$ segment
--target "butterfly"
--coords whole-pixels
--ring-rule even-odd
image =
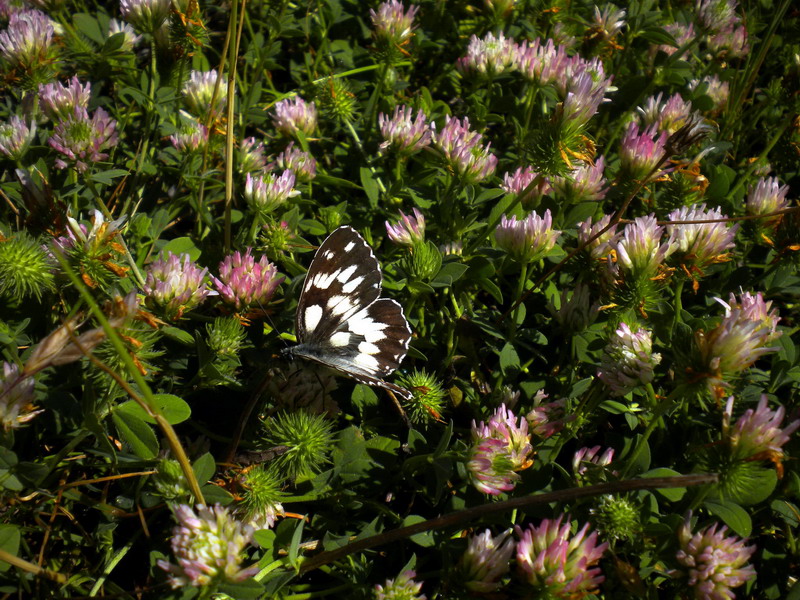
[[[412,398],[411,392],[385,380],[399,365],[407,353],[412,332],[399,304],[394,300],[380,297],[382,276],[380,266],[371,248],[359,233],[349,226],[342,226],[330,234],[319,247],[309,267],[298,303],[296,315],[296,329],[298,344],[285,350],[288,354],[301,357],[323,364],[366,385],[381,387],[395,393],[408,401]]]

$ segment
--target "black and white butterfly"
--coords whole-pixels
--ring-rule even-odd
[[[382,277],[380,266],[371,248],[358,232],[348,226],[343,226],[331,233],[318,249],[309,267],[297,307],[296,322],[297,345],[288,349],[287,353],[315,361],[332,368],[364,384],[385,388],[408,400],[412,397],[410,391],[383,380],[395,370],[406,355],[412,332],[399,304],[392,299],[380,298]]]

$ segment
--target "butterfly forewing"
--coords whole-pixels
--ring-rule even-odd
[[[378,299],[381,289],[381,274],[378,262],[369,246],[355,230],[349,227],[340,227],[331,234],[317,250],[306,277],[298,305],[296,317],[296,328],[299,342],[311,344],[324,343],[349,318],[363,308]]]
[[[306,278],[298,305],[296,320],[299,345],[291,349],[291,353],[325,364],[365,384],[383,387],[393,391],[407,399],[411,398],[411,392],[383,380],[397,368],[407,353],[411,332],[400,305],[392,299],[379,299],[381,287],[381,273],[379,264],[370,247],[356,231],[349,227],[341,227],[332,233],[322,244],[315,255]]]

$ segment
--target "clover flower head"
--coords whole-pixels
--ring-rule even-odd
[[[203,302],[212,293],[204,280],[209,269],[199,267],[193,262],[188,254],[177,255],[171,254],[167,257],[162,256],[149,265],[143,290],[150,304],[161,307],[170,320],[180,319],[183,313],[194,308]]]
[[[401,210],[399,221],[393,225],[388,221],[385,222],[388,237],[396,244],[402,246],[411,246],[425,241],[425,222],[424,215],[417,208],[413,208],[413,216],[404,214]]]
[[[666,152],[666,144],[669,137],[668,132],[660,131],[653,125],[640,131],[638,124],[631,121],[623,137],[620,152],[620,161],[622,166],[634,179],[651,181],[665,175],[668,171],[658,166],[663,162]]]
[[[742,57],[746,55],[750,49],[749,47],[747,31],[744,26],[736,26],[732,24],[707,39],[707,45],[709,49],[716,54],[723,56],[729,59]]]
[[[28,148],[35,138],[36,129],[36,125],[35,121],[31,121],[30,125],[22,118],[16,115],[12,115],[8,122],[0,122],[0,153],[13,160],[19,160],[24,156]]]
[[[785,408],[781,405],[774,411],[769,408],[767,396],[763,393],[755,409],[749,408],[736,422],[731,429],[730,422],[732,417],[734,400],[733,395],[728,399],[723,419],[723,430],[727,432],[727,441],[733,455],[742,460],[747,460],[755,457],[766,458],[779,458],[783,457],[782,447],[789,441],[790,437],[800,426],[800,419],[793,420],[781,429],[781,425],[785,416]]]
[[[136,44],[141,40],[141,36],[136,34],[135,30],[127,23],[122,22],[116,19],[110,19],[108,27],[108,38],[118,34],[122,34],[122,43],[119,49],[126,52],[131,52]]]
[[[523,470],[531,465],[530,456],[532,448],[528,431],[528,424],[525,418],[517,418],[511,410],[502,404],[492,416],[488,422],[472,423],[472,437],[474,442],[478,443],[486,439],[499,439],[505,443],[509,451],[509,458],[515,470]]]
[[[194,118],[183,112],[181,113],[186,116],[182,120],[179,128],[169,139],[174,148],[183,152],[192,152],[204,149],[208,142],[209,138],[209,131],[207,127]]]
[[[389,0],[380,4],[377,11],[370,9],[370,15],[375,37],[380,40],[399,46],[412,37],[414,26],[414,20],[419,8],[413,5],[406,10],[403,4],[398,0]]]
[[[72,115],[57,124],[52,135],[48,140],[49,145],[70,160],[69,162],[62,158],[56,158],[55,165],[61,169],[67,168],[71,164],[80,172],[84,172],[88,169],[90,164],[104,160],[110,155],[105,151],[116,144],[118,137],[116,130],[116,122],[102,108],[98,108],[90,118],[85,108],[76,108]]]
[[[734,536],[726,536],[727,528],[716,523],[693,534],[691,527],[691,512],[686,517],[678,533],[680,548],[676,555],[678,562],[686,569],[688,576],[688,585],[693,589],[694,597],[698,600],[724,600],[736,598],[731,589],[741,586],[756,575],[754,567],[747,563],[755,551],[755,546],[747,546],[746,541]]]
[[[598,233],[606,228],[610,222],[613,216],[607,214],[595,223],[591,217],[578,225],[578,241],[581,246],[585,246],[593,259],[600,260],[605,260],[615,247],[623,233],[616,231],[616,225],[613,226],[599,236],[595,238]]]
[[[606,100],[605,95],[610,87],[610,80],[598,80],[597,73],[587,69],[578,72],[568,78],[563,86],[563,100],[560,111],[562,119],[575,127],[585,125],[597,112],[601,103]]]
[[[48,55],[55,33],[53,23],[49,17],[39,10],[31,9],[14,12],[10,15],[8,25],[5,31],[0,32],[0,57],[13,67],[26,71],[31,71],[44,64],[48,61]]]
[[[643,106],[637,109],[645,126],[655,125],[659,131],[673,134],[686,124],[693,111],[691,102],[684,101],[680,94],[674,94],[662,102],[663,93],[657,95],[649,97]]]
[[[203,587],[222,582],[233,583],[242,581],[251,577],[259,571],[258,564],[242,569],[240,565],[243,553],[252,540],[253,528],[237,521],[224,507],[217,505],[212,508],[198,504],[196,513],[189,505],[180,505],[174,510],[178,524],[172,531],[171,547],[178,565],[160,559],[157,564],[169,574],[170,585],[174,588],[186,586]]]
[[[543,402],[549,396],[541,390],[534,396],[534,407],[526,416],[530,432],[538,437],[545,440],[563,429],[566,423],[574,418],[574,416],[566,416],[566,399],[561,399],[549,402]]]
[[[33,411],[31,408],[33,404],[35,383],[33,377],[27,377],[20,373],[18,365],[3,362],[3,370],[0,376],[0,424],[6,430],[13,429],[30,420],[41,411]]]
[[[737,4],[737,0],[695,0],[695,14],[699,25],[709,32],[715,33],[737,24],[739,19],[735,12]]]
[[[375,600],[426,600],[426,596],[420,593],[423,583],[414,581],[416,574],[414,570],[407,570],[402,573],[395,579],[389,579],[382,585],[376,585],[374,589],[374,596]]]
[[[603,467],[607,466],[612,462],[614,454],[614,449],[609,447],[601,454],[602,447],[598,445],[593,447],[583,447],[574,453],[572,461],[572,467],[574,475],[579,478],[587,473],[591,465],[598,467]]]
[[[675,40],[678,46],[676,47],[666,44],[657,46],[656,51],[663,51],[666,55],[671,56],[680,48],[688,44],[695,36],[694,25],[691,23],[687,24],[675,21],[665,25],[664,28]]]
[[[40,85],[38,90],[41,108],[47,117],[56,122],[68,119],[75,115],[76,109],[88,109],[91,92],[91,87],[89,83],[82,85],[76,76],[73,76],[66,86],[60,82],[56,82]]]
[[[661,238],[664,228],[658,225],[655,216],[650,215],[645,217],[637,217],[634,222],[626,225],[622,237],[616,244],[616,248],[619,266],[634,277],[651,278],[655,277],[666,258],[677,249],[671,238],[662,244]]]
[[[560,308],[556,309],[552,302],[549,302],[547,308],[561,327],[570,332],[581,332],[595,322],[600,308],[600,303],[592,303],[589,286],[579,282],[572,291],[565,287],[560,294]]]
[[[466,116],[463,120],[447,116],[445,126],[434,137],[434,143],[439,150],[441,150],[450,166],[468,183],[476,183],[485,179],[494,173],[498,158],[490,152],[490,143],[484,147],[481,143],[482,135],[470,129],[469,120]]]
[[[161,27],[169,15],[171,4],[170,0],[120,0],[120,12],[123,18],[141,32],[153,34]]]
[[[554,195],[564,199],[571,204],[601,200],[605,197],[608,190],[607,181],[604,177],[605,160],[602,155],[593,164],[588,162],[573,170],[566,176],[551,176],[550,181]]]
[[[728,260],[727,251],[736,246],[734,241],[738,226],[719,221],[703,223],[667,225],[666,232],[672,239],[676,247],[676,252],[680,252],[683,256],[682,260],[702,267],[709,264]],[[712,221],[726,218],[719,208],[707,210],[705,204],[688,207],[683,207],[670,213],[667,218],[671,221]]]
[[[298,96],[293,98],[289,98],[276,103],[273,109],[272,122],[276,129],[285,135],[289,137],[295,136],[298,131],[307,136],[312,134],[317,129],[317,110],[314,102],[308,103]]]
[[[556,46],[551,38],[543,43],[539,37],[531,41],[524,41],[517,46],[515,58],[516,67],[527,80],[542,85],[555,84],[563,78],[563,73],[570,58],[567,54],[567,48],[561,45]]]
[[[505,173],[503,178],[503,182],[500,186],[506,193],[513,194],[519,194],[525,190],[539,175],[531,166],[526,167],[519,167],[513,173],[509,172]],[[542,176],[538,183],[530,189],[523,199],[524,203],[528,203],[550,193],[552,190],[548,176]]]
[[[786,185],[781,186],[778,177],[761,177],[754,186],[750,187],[746,201],[746,211],[748,215],[759,216],[767,215],[788,208],[790,204],[786,198],[790,186]],[[768,226],[775,226],[781,221],[781,214],[764,220],[764,223]]]
[[[496,496],[514,489],[519,476],[514,470],[514,465],[507,442],[496,438],[484,438],[473,444],[466,466],[470,482],[481,493]]]
[[[517,525],[515,529],[519,539],[516,550],[516,561],[519,573],[526,582],[541,591],[555,598],[569,600],[576,598],[582,598],[594,592],[605,579],[597,565],[608,546],[608,543],[597,544],[597,532],[588,533],[590,524],[586,523],[575,535],[571,535],[569,522],[562,524],[565,515],[560,515],[557,520],[544,519],[538,527],[531,525],[524,529]]]
[[[189,111],[195,116],[201,118],[211,114],[220,116],[227,103],[228,84],[225,77],[220,77],[216,69],[206,71],[192,70],[183,87],[183,95]],[[214,96],[215,87],[218,91]]]
[[[608,40],[613,39],[621,30],[625,25],[626,10],[618,8],[612,4],[607,4],[601,12],[599,7],[595,5],[594,10],[594,17],[592,23],[592,30],[602,33],[604,38]]]
[[[291,170],[286,170],[279,176],[271,172],[267,172],[254,176],[248,173],[246,176],[244,197],[254,211],[265,214],[271,211],[291,198],[301,194],[294,187],[296,179],[295,175]]]
[[[726,308],[726,313],[719,325],[709,332],[699,331],[695,335],[696,341],[703,363],[703,368],[709,370],[713,378],[726,374],[736,375],[751,365],[762,356],[778,349],[771,345],[782,333],[776,329],[780,319],[777,310],[770,310],[772,302],[764,302],[763,295],[759,292],[754,295],[749,293],[741,294],[739,302],[732,293],[727,303],[719,298],[715,299]]]
[[[510,570],[510,560],[514,553],[515,542],[511,535],[513,530],[509,529],[494,537],[490,529],[486,529],[484,532],[470,536],[467,548],[459,562],[461,576],[467,589],[474,592],[485,593],[496,591],[501,587],[500,579]]]
[[[660,363],[662,355],[652,352],[652,333],[642,327],[634,332],[629,325],[623,322],[615,332],[605,349],[597,375],[610,388],[612,396],[623,396],[638,387],[650,383],[654,377],[654,367]]]
[[[710,97],[717,111],[722,109],[728,101],[730,86],[728,82],[720,80],[716,74],[706,76],[701,79],[695,79],[690,81],[688,85],[690,90],[695,90],[702,86],[705,86],[705,94]]]
[[[237,251],[225,258],[219,265],[219,278],[210,276],[213,283],[223,300],[238,311],[253,305],[263,305],[267,304],[285,278],[278,275],[276,266],[268,261],[267,256],[263,256],[257,261],[252,255],[249,247],[244,254]]]
[[[239,163],[238,168],[240,173],[251,173],[264,171],[267,167],[267,161],[264,144],[254,137],[247,137],[240,142],[239,155]]]
[[[554,248],[562,231],[552,229],[552,218],[549,208],[541,218],[534,210],[526,218],[519,220],[513,214],[510,219],[503,215],[500,223],[495,232],[497,244],[514,258],[524,263],[532,262],[541,259]]]
[[[513,68],[517,49],[513,40],[506,38],[501,32],[497,37],[490,32],[482,39],[472,34],[465,56],[457,60],[456,68],[463,73],[475,72],[484,75],[496,75]]]
[[[295,174],[296,180],[307,183],[313,180],[316,176],[317,163],[314,157],[300,149],[294,147],[294,142],[290,142],[284,151],[278,155],[274,166],[280,169],[288,170]]]
[[[411,154],[429,145],[433,138],[433,129],[422,109],[417,111],[416,117],[412,120],[413,112],[410,106],[396,106],[392,117],[390,118],[382,112],[378,115],[379,128],[384,139],[379,148],[383,153],[390,148],[396,149],[400,154],[405,155]]]

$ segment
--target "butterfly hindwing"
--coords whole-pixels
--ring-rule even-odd
[[[379,264],[370,247],[356,231],[349,227],[341,227],[332,233],[319,248],[309,268],[298,305],[296,321],[299,344],[289,350],[292,354],[310,359],[335,369],[365,384],[389,389],[406,399],[412,398],[410,391],[382,380],[396,369],[407,353],[411,332],[400,305],[394,300],[379,297],[381,289],[381,273]]]
[[[341,227],[330,234],[317,251],[306,276],[297,309],[296,322],[298,341],[310,344],[323,343],[350,317],[364,307],[378,299],[381,289],[381,273],[379,265],[370,247],[356,231],[349,227]]]

